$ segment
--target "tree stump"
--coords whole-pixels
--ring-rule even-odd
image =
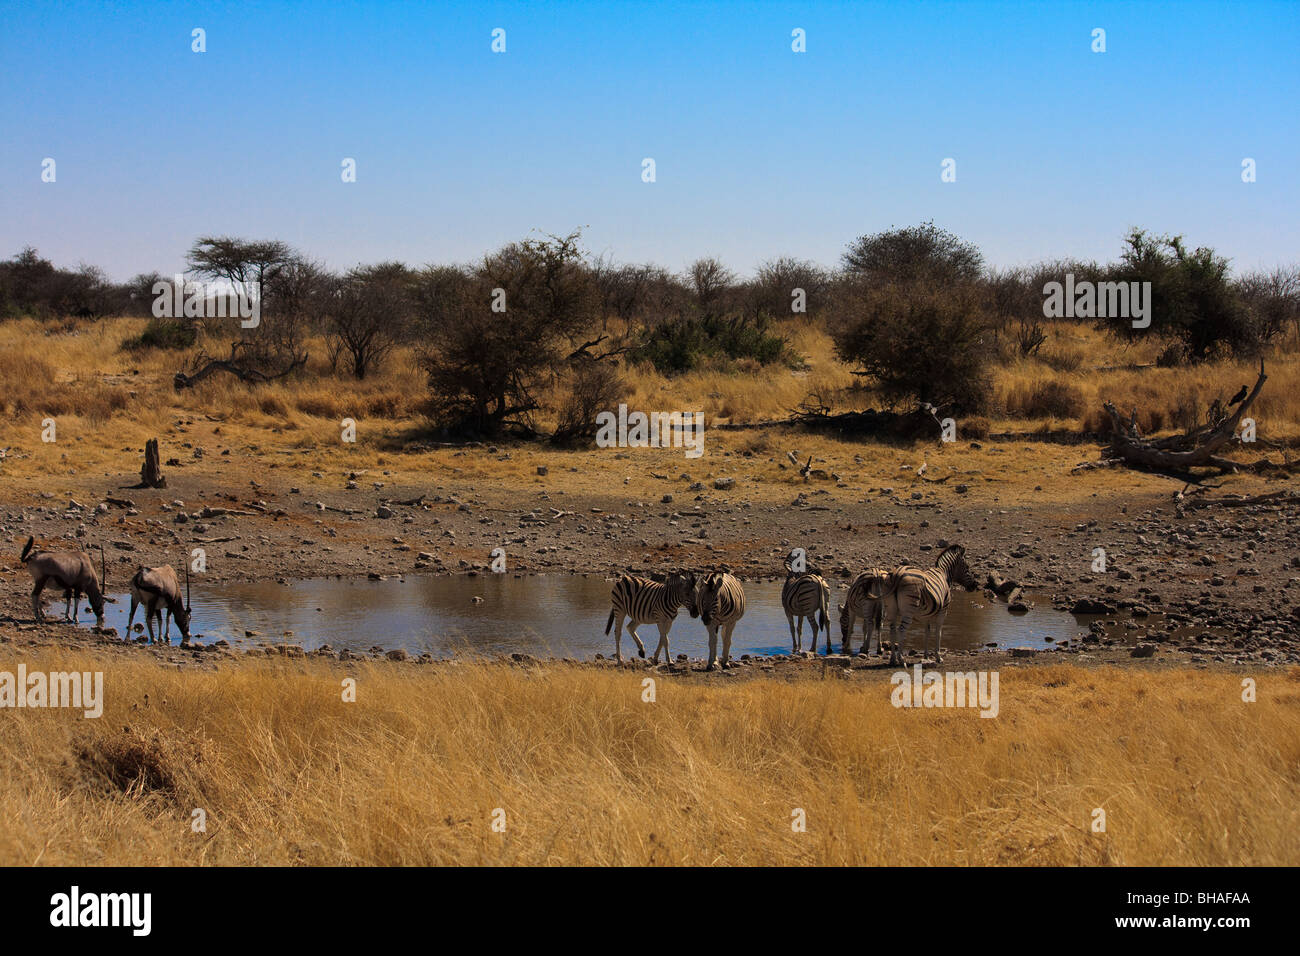
[[[141,470],[141,482],[143,487],[160,488],[166,488],[166,478],[161,474],[158,440],[154,438],[147,441],[145,448],[145,460]]]

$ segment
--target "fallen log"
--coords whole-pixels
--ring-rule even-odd
[[[1234,412],[1178,435],[1156,440],[1144,438],[1138,430],[1136,408],[1126,423],[1112,402],[1106,401],[1103,407],[1111,418],[1112,430],[1107,459],[1119,459],[1128,466],[1147,471],[1185,474],[1192,468],[1209,467],[1228,472],[1251,467],[1220,456],[1218,452],[1235,437],[1242,418],[1259,395],[1267,378],[1262,359],[1256,383]]]
[[[1276,492],[1251,496],[1210,498],[1194,498],[1181,502],[1181,507],[1185,509],[1195,509],[1214,506],[1229,508],[1245,507],[1300,498],[1300,495],[1290,490]]]
[[[278,371],[269,373],[248,365],[238,357],[239,342],[232,344],[229,359],[210,359],[200,368],[191,375],[179,370],[173,378],[174,389],[178,391],[192,387],[217,372],[225,372],[233,375],[242,381],[252,384],[264,384],[284,377],[305,365],[309,357],[306,352],[292,357],[285,367]]]

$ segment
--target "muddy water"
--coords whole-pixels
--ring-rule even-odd
[[[613,654],[613,637],[604,635],[611,583],[601,578],[570,575],[413,576],[376,581],[364,579],[315,579],[282,584],[259,582],[210,587],[194,584],[192,633],[205,643],[221,639],[247,646],[266,641],[296,643],[308,651],[325,644],[365,651],[375,645],[442,657],[460,653],[492,654],[522,652],[538,657],[591,658],[595,653]],[[956,592],[944,629],[944,648],[977,649],[994,642],[1002,647],[1045,648],[1083,634],[1087,622],[1051,608],[1046,595],[1029,595],[1038,605],[1026,615],[1016,615],[979,593]],[[733,655],[788,653],[791,649],[788,626],[780,605],[780,582],[745,582],[748,609],[733,638]],[[708,638],[702,623],[682,610],[670,634],[672,652],[704,657]],[[129,597],[120,593],[106,611],[106,623],[125,635]],[[833,585],[831,616],[836,650],[839,646],[837,602],[844,592]],[[657,641],[657,630],[650,624],[639,631],[651,653]],[[907,645],[919,647],[922,631],[914,626]],[[635,645],[624,634],[623,653],[635,655]],[[804,648],[811,646],[805,627]]]

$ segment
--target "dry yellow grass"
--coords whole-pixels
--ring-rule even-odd
[[[0,864],[1043,864],[1220,865],[1300,863],[1300,671],[1259,675],[1259,702],[1241,702],[1241,677],[1229,673],[1037,667],[1002,671],[1000,717],[982,720],[975,711],[894,710],[885,682],[754,679],[730,684],[660,679],[657,703],[642,702],[641,672],[551,666],[538,670],[471,662],[448,666],[366,664],[346,670],[306,660],[228,663],[219,673],[180,671],[149,661],[46,649],[20,658],[31,669],[105,670],[107,707],[99,721],[66,711],[13,710],[0,714]],[[347,673],[357,677],[357,703],[342,702],[340,681]],[[11,647],[0,656],[0,669],[14,669],[20,659]],[[192,832],[192,810],[207,813],[206,833]],[[1106,832],[1092,832],[1093,809],[1106,810]],[[796,808],[807,814],[807,833],[791,830]],[[491,829],[496,809],[504,810],[505,832]]]
[[[419,425],[427,388],[413,349],[398,350],[378,373],[361,383],[329,369],[323,338],[307,343],[312,359],[304,374],[292,380],[254,388],[226,376],[216,376],[188,393],[175,394],[170,383],[185,353],[121,351],[121,344],[144,329],[145,320],[126,318],[83,324],[69,331],[65,323],[12,320],[0,324],[0,409],[11,424],[57,415],[74,427],[98,428],[111,421],[115,428],[143,434],[173,416],[202,413],[257,430],[334,432],[343,416],[409,430]],[[1222,361],[1199,368],[1131,368],[1152,362],[1160,344],[1157,340],[1125,347],[1092,327],[1055,323],[1038,357],[1011,357],[994,368],[991,418],[997,430],[1027,431],[1043,425],[1077,429],[1096,418],[1103,400],[1147,410],[1157,431],[1186,426],[1186,417],[1202,415],[1211,401],[1253,381],[1256,368],[1251,362]],[[857,390],[849,367],[835,357],[831,340],[819,326],[787,319],[774,327],[807,363],[800,369],[739,364],[734,370],[703,370],[666,378],[644,362],[624,369],[630,407],[703,410],[710,421],[751,422],[782,418],[811,395],[818,395],[842,411],[873,401],[870,391]],[[1269,382],[1254,409],[1261,436],[1285,441],[1300,439],[1300,352],[1288,341],[1268,354]],[[1025,394],[1044,382],[1059,382],[1078,393],[1080,413],[1057,419],[1019,414]],[[213,354],[224,354],[227,342],[208,342]]]
[[[447,449],[402,454],[403,441],[422,436],[425,381],[411,352],[398,352],[375,377],[359,383],[329,372],[323,341],[310,342],[312,360],[304,376],[256,389],[221,376],[179,394],[171,384],[182,354],[122,352],[120,343],[144,329],[144,319],[120,319],[86,324],[70,333],[62,323],[0,322],[0,448],[11,448],[0,468],[11,501],[41,491],[70,496],[103,493],[104,479],[134,474],[146,439],[160,437],[165,457],[186,458],[187,473],[219,486],[245,486],[250,476],[264,481],[276,475],[303,488],[338,487],[340,475],[354,470],[379,469],[390,484],[491,482],[494,487],[544,490],[536,466],[548,465],[571,494],[604,493],[621,486],[630,497],[661,496],[651,472],[677,476],[684,468],[700,479],[734,475],[754,502],[781,502],[807,487],[793,470],[779,468],[789,450],[816,457],[818,466],[850,476],[850,494],[881,486],[918,487],[914,468],[928,461],[933,476],[953,472],[969,480],[971,501],[1075,502],[1084,506],[1094,493],[1123,494],[1166,490],[1167,480],[1120,470],[1092,473],[1085,482],[1070,474],[1072,465],[1097,456],[1097,449],[1035,443],[904,447],[812,435],[791,429],[706,432],[706,458],[687,461],[678,450],[638,449],[632,459],[585,450],[561,451],[540,443],[509,446],[510,457],[466,455]],[[629,404],[641,409],[704,409],[710,420],[756,421],[783,417],[813,390],[830,396],[837,409],[860,406],[870,395],[843,393],[852,377],[821,330],[788,322],[782,329],[809,364],[806,369],[773,368],[738,372],[700,372],[668,380],[643,366],[628,370]],[[1081,393],[1086,417],[1108,396],[1125,406],[1137,398],[1159,411],[1167,425],[1179,406],[1205,405],[1221,384],[1252,381],[1252,368],[1224,363],[1201,370],[1088,371],[1094,364],[1146,362],[1152,357],[1138,347],[1123,350],[1090,328],[1059,325],[1042,351],[1050,358],[1073,348],[1088,356],[1078,371],[1058,372],[1042,359],[1013,360],[995,372],[994,404],[1004,408],[1015,393],[1046,381],[1059,381]],[[1300,354],[1281,351],[1269,359],[1270,380],[1255,410],[1261,439],[1300,438]],[[993,429],[1028,432],[1040,427],[1079,428],[1079,419],[1029,421],[994,417]],[[340,421],[345,415],[359,422],[356,444],[340,443]],[[42,443],[40,422],[47,414],[56,416],[59,442]],[[1251,491],[1261,480],[1240,474],[1227,479],[1236,491]],[[204,447],[205,458],[192,461],[186,443]]]

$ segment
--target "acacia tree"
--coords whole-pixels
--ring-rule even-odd
[[[839,358],[853,365],[855,374],[868,378],[886,401],[892,404],[908,401],[928,403],[957,414],[976,414],[987,410],[990,394],[991,333],[974,287],[938,291],[912,287],[872,288],[860,285],[842,288],[827,325]]]
[[[892,284],[902,286],[921,284],[933,288],[975,281],[980,278],[983,267],[983,257],[977,246],[962,240],[951,232],[927,222],[916,226],[896,228],[861,237],[853,242],[842,257],[843,269],[853,278],[863,280],[872,285]]]
[[[542,407],[540,393],[557,376],[569,357],[586,349],[577,344],[579,334],[595,327],[599,320],[599,296],[578,244],[579,232],[560,237],[552,236],[513,243],[484,258],[442,304],[436,321],[425,320],[429,340],[424,360],[436,416],[444,426],[467,433],[494,437],[510,426],[533,432],[533,413]]]
[[[775,318],[788,317],[794,314],[795,290],[803,290],[804,314],[816,314],[824,308],[830,287],[829,277],[824,269],[814,263],[789,257],[780,257],[760,264],[750,292],[752,309],[756,312]]]
[[[403,263],[386,262],[380,264],[355,268],[339,281],[329,304],[328,325],[332,363],[343,353],[347,354],[353,376],[360,381],[378,367],[405,336],[410,325],[413,306],[411,273]]]
[[[1234,285],[1246,307],[1253,315],[1261,337],[1268,342],[1283,335],[1290,325],[1300,339],[1300,265],[1278,266],[1269,272],[1258,271],[1242,276]]]
[[[232,284],[237,292],[255,287],[260,301],[260,320],[257,326],[245,329],[236,324],[236,340],[232,346],[232,359],[238,353],[243,360],[274,376],[304,365],[307,357],[303,348],[306,314],[292,310],[288,279],[302,260],[291,247],[278,240],[245,240],[232,237],[205,237],[196,240],[187,256],[187,266],[198,275],[212,279],[223,279]]]
[[[687,272],[687,280],[694,294],[696,306],[701,315],[716,315],[726,310],[728,303],[736,289],[736,275],[716,258],[706,257],[697,260],[690,265]]]

